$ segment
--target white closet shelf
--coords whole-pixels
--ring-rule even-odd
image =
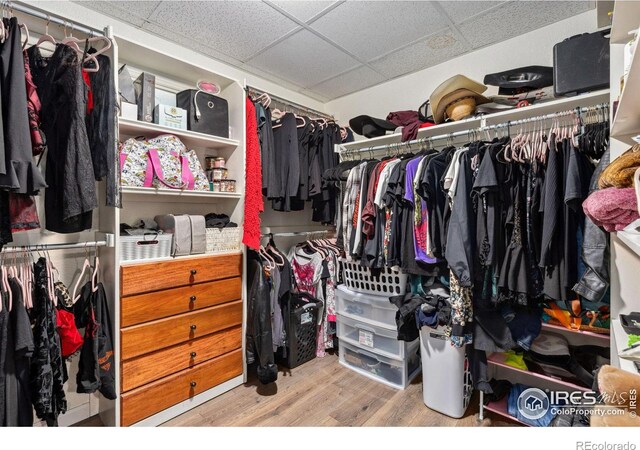
[[[122,192],[125,197],[125,201],[129,200],[150,201],[152,197],[163,197],[161,198],[154,198],[153,201],[174,202],[206,203],[211,200],[223,200],[227,199],[234,200],[238,200],[242,198],[243,194],[239,192],[222,192],[200,191],[179,190],[150,188],[146,187],[122,187]]]
[[[616,1],[614,6],[613,17],[610,40],[610,44],[626,44],[630,38],[628,32],[638,28],[640,25],[640,2],[632,1]]]
[[[616,234],[617,238],[623,242],[630,249],[640,257],[640,235],[632,233],[625,231],[617,231]]]
[[[602,340],[604,344],[608,344],[610,340],[610,335],[598,333],[582,330],[575,330],[569,329],[561,325],[551,324],[542,322],[542,328],[550,331],[562,333],[571,333],[583,336],[587,336]]]
[[[119,127],[120,135],[129,136],[138,136],[142,135],[149,139],[164,134],[172,134],[180,138],[183,143],[188,147],[192,147],[205,148],[219,150],[233,150],[238,147],[240,141],[187,130],[182,130],[151,123],[123,118],[119,118]]]
[[[483,116],[470,118],[459,121],[451,122],[420,129],[417,138],[426,138],[430,136],[440,135],[458,131],[477,129],[483,124],[492,125],[558,112],[570,110],[577,107],[593,105],[601,103],[609,103],[610,90],[606,89],[569,97],[565,97],[534,104],[526,107],[513,109]],[[353,142],[341,145],[348,150],[364,149],[375,146],[401,143],[401,132]]]
[[[620,138],[628,143],[630,136],[640,133],[640,102],[638,102],[637,94],[640,89],[640,51],[635,51],[627,78],[619,98],[618,108],[611,127],[611,137]]]
[[[156,262],[173,261],[187,259],[191,260],[201,258],[206,258],[214,256],[219,257],[217,256],[233,255],[242,254],[242,251],[230,251],[232,252],[209,253],[197,254],[193,255],[177,256],[172,256],[166,257],[145,259],[128,261],[121,261],[120,264],[122,266],[130,266],[135,265],[146,264]]]
[[[509,419],[522,425],[529,427],[530,425],[515,418],[508,413],[508,394],[501,399],[497,401],[491,402],[484,406],[484,410],[492,412],[501,416]]]
[[[625,332],[619,319],[611,319],[611,329],[614,337],[616,348],[612,348],[612,352],[616,352],[616,356],[619,351],[620,351],[628,347],[628,334]],[[634,374],[638,374],[639,373],[632,361],[618,357],[619,365],[620,368]]]

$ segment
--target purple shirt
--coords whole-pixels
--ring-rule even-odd
[[[421,214],[421,224],[416,224],[415,217],[413,220],[414,224],[413,229],[414,245],[416,260],[430,264],[436,263],[438,260],[427,255],[426,248],[427,214],[426,216],[427,207],[426,202],[420,198]],[[409,161],[406,166],[405,189],[404,198],[415,205],[414,180],[419,164],[423,157],[418,157]],[[415,215],[415,206],[411,211],[412,219]],[[419,245],[422,241],[423,245]]]

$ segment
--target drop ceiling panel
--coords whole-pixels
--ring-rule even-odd
[[[335,2],[331,1],[273,1],[270,3],[273,3],[298,19],[305,22],[315,16]]]
[[[385,81],[385,77],[366,66],[361,66],[351,71],[320,83],[312,88],[315,91],[329,99],[334,99],[358,90],[366,88]]]
[[[148,1],[111,1],[99,2],[104,3],[111,5],[135,15],[142,18],[148,18],[158,6],[162,2],[158,1]]]
[[[257,69],[262,69],[273,74],[289,80],[296,84],[306,88],[346,71],[359,65],[358,61],[328,43],[307,30],[301,30],[250,60],[248,64]]]
[[[430,2],[420,1],[409,2],[405,1],[348,1],[335,8],[312,23],[311,27],[327,37],[362,60],[370,60],[404,45],[419,38],[433,33],[446,27],[445,19]]]
[[[215,1],[193,1],[185,2],[163,1],[149,18],[153,22],[168,29],[173,29],[180,34],[192,36],[195,41],[205,42],[211,47],[236,59],[243,61],[277,39],[296,28],[297,24],[265,3],[253,1],[233,1],[229,2]]]
[[[468,51],[466,44],[457,40],[455,36],[449,29],[432,35],[420,41],[372,62],[369,63],[375,70],[383,74],[389,79],[420,70],[438,64],[462,54]]]
[[[586,11],[594,6],[588,1],[524,1],[522,2],[511,2],[472,19],[458,26],[461,32],[470,43],[476,48],[505,40],[545,26]],[[514,18],[525,18],[520,20],[514,20]]]
[[[142,27],[145,21],[146,16],[145,10],[137,11],[129,5],[117,5],[116,2],[103,1],[94,1],[90,3],[85,1],[77,1],[73,2],[89,7],[93,10],[128,23],[137,27]],[[136,3],[138,2],[117,2],[119,4],[125,4]],[[148,2],[156,5],[161,2]],[[150,14],[152,9],[147,12]]]
[[[507,2],[493,1],[441,1],[440,4],[442,6],[446,13],[456,25],[468,19],[485,11]]]

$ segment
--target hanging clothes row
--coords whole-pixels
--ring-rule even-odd
[[[25,50],[28,40],[28,30],[14,17],[3,19],[5,38],[0,44],[0,60],[2,67],[0,78],[1,129],[0,146],[0,246],[12,241],[12,232],[40,228],[40,221],[33,197],[45,189],[45,223],[48,230],[63,233],[78,232],[92,227],[92,211],[98,206],[95,180],[107,179],[107,206],[119,206],[115,176],[115,88],[110,58],[102,53],[110,48],[111,42],[107,37],[93,37],[85,40],[67,37],[59,44],[46,32],[35,45]],[[41,46],[47,42],[53,44],[54,48],[50,56],[42,55]],[[46,167],[44,177],[37,165],[45,154]],[[91,46],[98,44],[101,48],[97,50]]]
[[[92,393],[98,391],[108,399],[116,399],[115,374],[111,321],[104,287],[98,279],[99,260],[96,256],[93,268],[87,258],[72,293],[57,277],[58,272],[48,256],[41,256],[34,262],[25,253],[19,257],[14,253],[12,257],[5,257],[0,268],[0,426],[33,426],[33,410],[38,418],[45,421],[48,426],[56,426],[58,416],[68,411],[64,385],[68,378],[65,361],[79,354],[77,378],[77,393]],[[84,329],[84,337],[78,330]]]
[[[345,161],[336,167],[335,174],[342,170],[342,214],[339,231],[347,258],[360,260],[361,264],[374,270],[387,266],[415,275],[411,295],[423,296],[438,279],[448,287],[451,311],[448,331],[455,346],[473,342],[477,350],[495,351],[506,350],[531,340],[526,334],[539,329],[541,305],[554,302],[578,316],[587,309],[598,311],[607,305],[608,273],[606,266],[608,250],[585,216],[581,205],[589,193],[596,162],[601,166],[608,161],[608,123],[604,113],[590,119],[592,123],[582,123],[572,115],[570,124],[557,119],[545,132],[541,124],[512,135],[485,141],[475,141],[461,147],[447,146],[439,151],[426,147],[416,154],[391,155],[381,160]],[[527,316],[516,322],[510,321],[520,310]],[[520,324],[514,331],[507,325]]]
[[[301,293],[306,294],[311,298],[319,300],[323,307],[317,324],[315,356],[324,358],[326,350],[333,348],[336,331],[336,301],[335,290],[338,283],[339,272],[337,259],[341,251],[334,239],[308,240],[293,247],[286,253],[279,250],[271,237],[267,246],[262,246],[258,252],[250,251],[248,266],[248,296],[247,357],[249,363],[257,363],[258,379],[265,384],[277,380],[276,354],[286,355],[288,346],[287,339],[294,338],[293,331],[287,329],[289,321],[286,314],[291,310],[290,303],[294,294]]]
[[[311,202],[313,212],[312,221],[328,224],[335,224],[336,219],[338,191],[336,185],[322,181],[324,172],[334,168],[338,162],[338,157],[334,152],[334,144],[353,140],[353,135],[350,131],[340,127],[335,122],[324,119],[316,119],[270,108],[268,98],[260,96],[254,102],[256,113],[261,155],[263,193],[270,202],[272,210],[286,212],[303,210],[306,202]]]

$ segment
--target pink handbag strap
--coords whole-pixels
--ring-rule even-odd
[[[185,188],[184,180],[181,186],[176,187],[171,185],[167,183],[164,179],[161,163],[159,158],[157,149],[149,149],[148,152],[151,163],[156,176],[161,183],[166,186],[172,189],[181,189]]]
[[[153,177],[153,167],[148,159],[145,171],[145,178],[143,184],[144,187],[152,187]],[[121,152],[120,155],[120,171],[122,172],[128,155],[127,153]]]
[[[195,178],[189,167],[189,161],[187,156],[183,154],[180,157],[182,164],[182,182],[186,185],[188,190],[193,190],[195,186]]]

